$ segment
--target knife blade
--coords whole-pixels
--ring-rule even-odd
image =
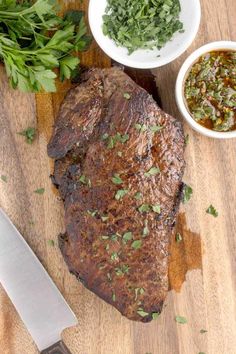
[[[66,328],[77,324],[77,320],[74,314],[40,262],[19,232],[0,207],[0,282],[7,293],[34,340],[39,350],[44,353],[70,353],[61,341],[61,332]]]

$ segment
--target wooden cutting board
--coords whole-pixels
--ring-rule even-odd
[[[133,323],[123,317],[115,310],[83,287],[68,271],[57,246],[57,236],[64,228],[62,203],[52,186],[49,176],[52,170],[52,162],[47,158],[46,148],[56,113],[69,84],[58,85],[59,93],[53,94],[27,95],[9,89],[3,67],[0,67],[0,175],[7,175],[7,182],[0,180],[0,205],[7,212],[38,256],[78,317],[79,323],[78,327],[67,329],[62,335],[73,354],[197,354],[201,352],[208,354],[236,354],[236,159],[236,141],[223,141],[211,140],[198,135],[185,125],[185,130],[190,138],[186,153],[187,164],[185,181],[193,187],[194,193],[193,198],[182,211],[180,225],[184,240],[179,249],[172,249],[177,259],[172,259],[171,272],[174,289],[179,289],[185,272],[190,268],[203,268],[189,271],[180,292],[173,290],[169,292],[165,308],[159,320],[150,324]],[[181,57],[173,63],[155,71],[157,84],[163,107],[169,113],[181,119],[175,103],[174,94],[174,86],[179,67],[187,55],[202,44],[213,40],[226,39],[236,40],[236,0],[202,0],[202,21],[199,33],[192,47]],[[6,294],[0,286],[0,354],[37,354],[37,349]],[[82,56],[82,62],[87,65],[110,66],[110,61],[94,43],[89,52]],[[39,127],[37,138],[32,146],[26,144],[23,137],[16,134],[29,126]],[[204,212],[211,203],[220,211],[217,220]],[[82,5],[79,0],[73,3],[68,1],[64,8],[87,8],[87,0]],[[189,322],[184,325],[177,324],[173,318],[177,315],[185,316]],[[32,191],[42,187],[46,189],[44,195],[37,195]],[[54,247],[47,241],[52,239],[56,242]],[[200,329],[207,329],[207,333],[201,334]]]

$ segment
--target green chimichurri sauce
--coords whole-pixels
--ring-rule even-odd
[[[200,57],[196,63],[192,67],[187,76],[184,87],[185,100],[189,111],[195,121],[209,129],[222,132],[234,130],[236,129],[236,51],[222,51],[214,51],[207,53]]]

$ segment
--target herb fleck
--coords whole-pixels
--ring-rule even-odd
[[[124,93],[123,96],[125,99],[130,100],[131,96],[129,93]]]
[[[175,319],[176,322],[180,324],[186,324],[187,323],[187,319],[184,317],[180,316],[176,316]]]
[[[129,191],[128,189],[123,189],[119,190],[116,192],[115,199],[117,200],[121,200]]]
[[[189,140],[189,135],[188,133],[185,137],[184,141],[186,146],[187,144],[188,146]]]
[[[150,205],[148,204],[142,204],[138,209],[140,213],[149,212],[150,210]]]
[[[149,235],[148,220],[145,220],[145,227],[144,227],[142,236],[145,237]]]
[[[180,243],[182,240],[182,235],[179,233],[177,233],[175,239],[177,243]]]
[[[113,261],[117,261],[119,258],[117,252],[113,252],[111,255],[111,260]]]
[[[119,142],[123,144],[125,144],[129,139],[129,134],[125,134],[123,135],[118,132],[114,136],[110,136],[109,138],[109,136],[104,140],[108,140],[107,147],[108,149],[112,149],[115,148],[117,143]],[[122,153],[121,154],[122,156]]]
[[[85,185],[88,185],[88,187],[91,187],[91,183],[90,179],[85,176],[86,175],[81,175],[79,179],[80,182]]]
[[[207,213],[215,217],[215,218],[218,217],[218,213],[214,206],[212,205],[211,205],[207,208],[206,213]]]
[[[114,241],[112,242],[117,241],[118,237],[118,235],[117,234],[113,234],[112,236],[111,234],[111,241]]]
[[[104,222],[108,220],[109,218],[110,217],[103,215],[105,216],[101,216],[101,220]]]
[[[89,210],[87,210],[87,212],[90,216],[95,217],[98,212],[98,210],[93,210],[95,211]]]
[[[112,178],[112,182],[117,185],[119,185],[123,183],[123,181],[120,177],[119,174],[114,174],[114,176]]]
[[[157,125],[153,125],[155,126],[151,126],[150,129],[153,133],[155,133],[161,131],[163,128],[163,126]]]
[[[130,268],[129,267],[129,266],[125,264],[120,267],[115,268],[115,272],[117,276],[121,276],[126,274],[128,273]]]
[[[40,189],[36,189],[34,192],[34,193],[42,195],[43,193],[44,195],[45,189],[43,188],[38,188]]]
[[[7,176],[3,175],[1,175],[1,180],[6,183],[7,183]]]
[[[158,167],[153,166],[150,170],[144,173],[144,176],[147,177],[154,176],[160,173],[160,168]]]
[[[141,308],[140,307],[137,311],[137,312],[141,317],[145,317],[149,315],[150,314],[146,312]]]
[[[115,302],[116,300],[116,296],[114,292],[113,291],[112,297],[112,301]]]
[[[143,132],[147,131],[148,128],[147,128],[146,124],[141,124],[137,123],[136,125],[135,123],[135,127],[138,131]]]
[[[48,245],[54,247],[55,245],[55,241],[51,239],[48,240]]]
[[[85,175],[81,175],[79,179],[80,182],[84,184],[86,184],[86,176]]]
[[[152,315],[152,319],[155,320],[159,317],[160,314],[157,312],[153,312]]]
[[[115,147],[116,143],[115,139],[112,137],[110,137],[109,140],[107,147],[109,149],[113,149]]]
[[[201,329],[200,332],[202,334],[209,332],[208,331],[204,329]]]
[[[140,200],[142,197],[142,193],[141,192],[137,192],[134,197],[136,200]]]
[[[124,233],[123,237],[121,238],[123,238],[123,242],[125,243],[131,240],[132,240],[133,236],[132,232],[129,231],[129,232]]]
[[[125,135],[121,135],[119,139],[119,140],[122,144],[126,143],[129,139],[129,134],[123,134]]]
[[[131,248],[137,249],[141,248],[142,244],[142,240],[135,240],[136,241],[133,241],[131,246],[133,247]]]
[[[182,200],[185,205],[190,199],[193,193],[193,192],[192,188],[188,185],[185,184],[183,191],[183,198]]]
[[[159,204],[157,205],[152,205],[152,210],[156,213],[160,214],[161,212],[161,208]]]
[[[28,144],[32,144],[36,136],[36,129],[31,127],[27,128],[27,129],[20,132],[17,134],[24,136],[26,141]]]
[[[122,157],[123,153],[120,151],[118,151],[117,154],[119,157]]]
[[[102,140],[104,140],[108,139],[109,136],[108,133],[106,133],[102,135]]]
[[[110,237],[106,235],[104,235],[100,237],[102,238],[100,239],[104,240],[108,240]]]

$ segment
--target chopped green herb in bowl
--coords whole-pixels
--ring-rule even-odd
[[[139,68],[153,68],[162,66],[172,61],[182,54],[189,46],[197,33],[199,26],[201,13],[199,0],[185,1],[187,0],[118,0],[90,0],[89,9],[89,20],[92,33],[95,39],[104,52],[117,62],[130,67]]]
[[[106,10],[103,19],[103,33],[113,39],[118,46],[122,46],[128,49],[129,55],[138,49],[146,49],[161,48],[170,40],[177,31],[183,31],[183,24],[179,19],[181,8],[179,0],[161,0],[157,1],[149,0],[108,0]]]

